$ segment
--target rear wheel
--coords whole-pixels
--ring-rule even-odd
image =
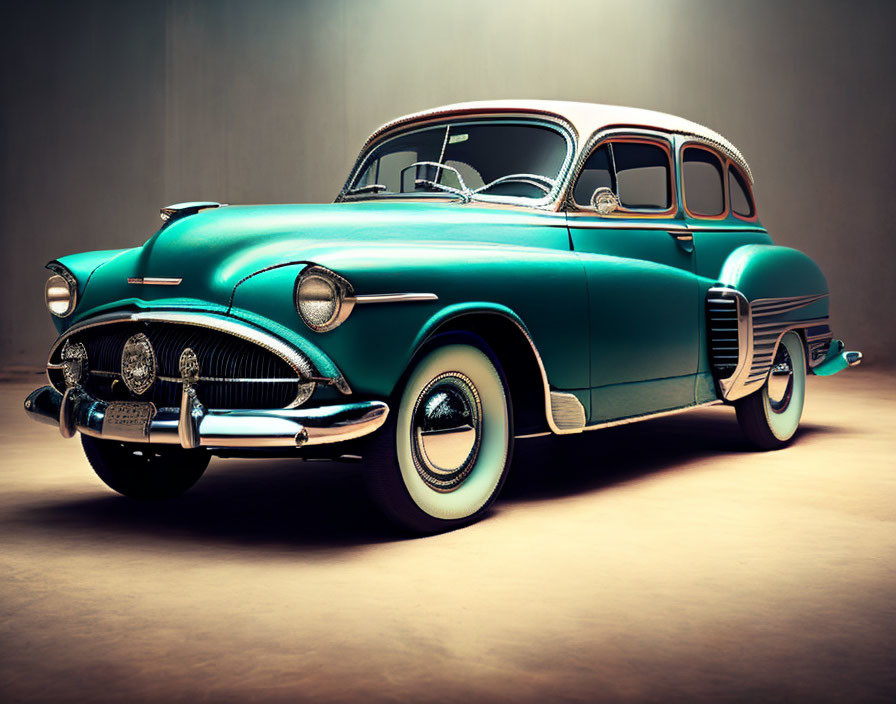
[[[497,364],[486,350],[465,343],[440,345],[422,357],[410,373],[399,402],[385,427],[369,439],[363,450],[371,494],[386,514],[398,524],[417,533],[433,533],[449,530],[478,520],[496,498],[506,477],[512,449],[512,412],[505,382]]]
[[[798,428],[804,403],[806,378],[806,365],[803,345],[800,336],[794,332],[788,332],[782,338],[778,346],[769,377],[762,388],[748,396],[735,402],[737,418],[744,433],[753,444],[762,449],[777,449],[789,443]]]
[[[203,474],[210,460],[210,454],[204,449],[184,449],[178,446],[129,443],[100,439],[82,434],[82,445],[88,460],[96,473],[105,484],[122,495],[141,500],[160,500],[178,496],[193,486]]]

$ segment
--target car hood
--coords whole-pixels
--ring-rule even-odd
[[[229,206],[206,210],[176,221],[158,231],[144,245],[118,254],[93,272],[86,288],[83,310],[127,300],[144,301],[175,299],[188,302],[199,300],[217,306],[229,306],[236,286],[254,273],[284,264],[310,262],[338,268],[349,252],[355,259],[367,257],[401,256],[401,249],[440,244],[449,246],[522,245],[540,243],[534,227],[565,227],[564,216],[525,209],[454,203],[368,202],[310,205]],[[128,279],[141,278],[181,279],[177,286],[128,284]]]

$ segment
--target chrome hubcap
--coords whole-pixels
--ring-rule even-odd
[[[776,413],[783,413],[789,405],[793,391],[793,385],[794,377],[792,360],[784,345],[780,343],[767,384],[767,392],[771,409]]]
[[[411,443],[415,466],[423,481],[432,489],[442,492],[448,492],[458,488],[469,475],[478,454],[482,431],[482,414],[479,396],[471,380],[459,372],[445,372],[429,382],[419,395],[414,408]]]

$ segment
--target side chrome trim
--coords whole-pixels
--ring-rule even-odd
[[[717,379],[723,398],[730,402],[746,396],[762,387],[768,377],[779,342],[785,333],[794,330],[806,330],[807,362],[811,368],[819,363],[813,359],[813,351],[829,343],[832,336],[829,326],[829,317],[780,321],[765,319],[792,312],[826,298],[828,294],[758,299],[748,302],[745,296],[735,289],[726,287],[711,287],[708,292],[706,300],[735,298],[737,302],[738,360],[734,371],[729,377]],[[819,328],[821,332],[810,336],[808,331],[812,328]]]
[[[127,284],[138,285],[153,285],[176,286],[182,283],[182,278],[176,277],[127,277]]]
[[[586,426],[584,428],[585,431],[614,427],[664,417],[675,415],[689,411],[716,405],[724,403],[719,399],[703,403],[690,405],[678,408],[608,421]]]
[[[504,316],[516,326],[526,339],[538,365],[543,386],[546,422],[551,433],[541,432],[518,435],[514,439],[523,439],[541,437],[549,434],[564,435],[627,424],[675,414],[695,409],[722,403],[721,399],[664,411],[609,421],[591,425],[585,425],[586,419],[584,408],[573,394],[551,390],[542,358],[528,330],[517,320],[509,316]],[[560,407],[555,410],[554,402],[560,403]],[[723,289],[728,292],[734,289]]]
[[[255,344],[278,356],[290,365],[297,375],[297,381],[310,380],[314,375],[310,361],[286,342],[260,329],[249,326],[241,322],[199,313],[172,311],[148,311],[135,313],[125,312],[111,313],[86,320],[72,326],[53,343],[48,356],[48,370],[56,366],[53,360],[55,353],[67,339],[78,332],[99,326],[124,322],[152,321],[196,326],[227,333]],[[345,395],[352,394],[351,390],[340,371],[339,376],[330,378],[329,382]]]
[[[718,383],[724,399],[731,400],[740,396],[733,396],[745,369],[752,357],[752,319],[749,302],[743,294],[735,289],[724,287],[713,287],[708,290],[706,298],[706,304],[727,299],[734,298],[736,305],[736,319],[738,344],[737,361],[734,371],[729,377],[718,379]]]
[[[667,222],[653,222],[645,218],[641,220],[616,220],[611,216],[601,220],[597,214],[591,211],[584,211],[580,212],[567,212],[568,218],[565,225],[571,229],[601,229],[624,230],[664,230],[670,233],[688,233],[709,231],[714,232],[734,232],[741,233],[746,232],[768,234],[766,229],[758,227],[731,225],[705,226],[693,224],[683,225],[678,225]],[[554,227],[561,227],[563,223],[548,225]]]
[[[808,305],[824,298],[827,298],[829,294],[820,294],[816,295],[776,298],[758,299],[751,301],[751,311],[754,318],[786,313]]]
[[[358,305],[366,304],[395,303],[433,301],[438,300],[438,296],[433,293],[390,293],[388,294],[362,294],[354,296],[355,304]]]
[[[565,394],[561,392],[552,392],[550,386],[542,358],[528,330],[515,318],[505,315],[505,317],[517,327],[529,344],[540,371],[543,389],[545,418],[551,433],[559,435],[578,433],[582,432],[584,424],[564,428],[556,423],[553,409],[552,398],[556,394],[560,396],[571,396],[579,406],[584,416],[584,410],[572,394]],[[538,433],[518,437],[535,437],[542,434]],[[571,403],[568,408],[572,408]]]

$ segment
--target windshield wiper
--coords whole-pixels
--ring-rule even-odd
[[[420,166],[430,166],[450,171],[455,174],[461,187],[460,189],[442,184],[430,179],[414,179],[415,186],[420,185],[424,185],[458,196],[466,203],[472,201],[473,191],[467,187],[459,171],[455,168],[438,162],[426,161],[419,161],[411,164],[408,168]]]
[[[353,188],[346,191],[345,195],[356,195],[370,193],[379,193],[387,190],[387,186],[380,184],[370,184]]]
[[[545,195],[549,194],[556,184],[555,180],[545,176],[537,174],[523,173],[516,173],[500,177],[472,191],[473,195],[480,193],[496,185],[508,182],[515,182],[524,183],[535,187],[542,191]]]

